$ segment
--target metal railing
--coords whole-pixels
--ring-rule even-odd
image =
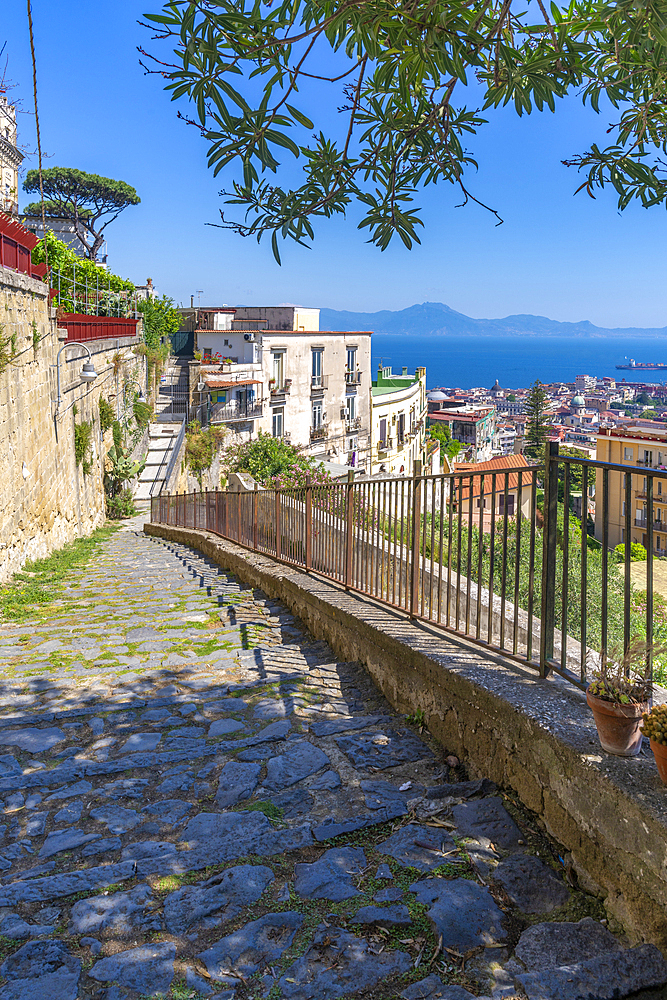
[[[210,423],[218,423],[240,421],[244,421],[261,417],[263,412],[263,401],[254,400],[245,402],[236,400],[225,403],[221,403],[211,404],[210,411]]]
[[[137,319],[141,314],[138,309],[139,299],[135,291],[113,289],[111,274],[106,280],[100,268],[96,268],[95,280],[91,279],[86,268],[78,268],[74,262],[71,271],[64,272],[54,267],[51,271],[51,288],[54,304],[67,313],[82,315]]]
[[[184,417],[179,431],[177,435],[173,435],[169,440],[169,447],[165,450],[153,482],[149,491],[149,497],[152,498],[161,494],[166,488],[175,463],[177,459],[185,436],[186,421]]]
[[[622,526],[610,523],[610,490],[619,487],[616,478],[625,476],[626,510],[631,510],[629,475],[623,466],[559,455],[557,445],[548,445],[544,465],[423,477],[418,461],[414,477],[341,483],[242,494],[218,492],[162,497],[152,507],[152,521],[209,530],[254,550],[318,574],[440,628],[529,665],[545,677],[553,670],[581,688],[587,685],[592,662],[616,648],[626,649],[638,638],[650,644],[654,637],[653,554],[652,526],[648,526],[647,561],[639,564],[642,580],[631,569],[631,548],[627,545],[621,563],[613,549]],[[588,495],[597,479],[599,542],[573,514],[574,491]],[[625,514],[625,538],[632,538],[631,518]]]

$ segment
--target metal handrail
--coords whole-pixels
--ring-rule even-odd
[[[664,551],[655,549],[652,481],[662,475],[659,470],[648,470],[646,560],[631,571],[631,545],[624,546],[621,564],[612,552],[624,527],[624,537],[632,542],[632,473],[626,466],[558,454],[558,444],[548,443],[544,465],[460,471],[425,477],[418,462],[413,476],[263,491],[258,495],[221,492],[164,499],[152,508],[152,518],[163,523],[202,527],[286,563],[313,572],[424,621],[528,665],[544,676],[554,671],[582,689],[588,684],[591,662],[629,648],[637,633],[647,637],[647,668],[652,670],[653,614],[653,559]],[[597,539],[593,539],[574,512],[577,497],[589,495],[595,480]],[[611,492],[623,493],[626,505],[622,521],[612,511]],[[637,570],[645,575],[646,594],[637,598]]]
[[[174,464],[179,452],[185,435],[186,421],[184,417],[179,431],[175,438],[172,435],[171,442],[171,448],[165,450],[163,457],[154,480],[151,486],[149,493],[150,498],[160,495],[167,484],[173,470]],[[161,479],[161,472],[166,463],[167,466],[164,477]],[[159,489],[156,494],[155,489],[159,482]],[[169,463],[166,462],[169,455]]]

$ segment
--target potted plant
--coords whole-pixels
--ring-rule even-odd
[[[626,652],[612,650],[605,656],[600,657],[599,665],[586,692],[587,702],[593,713],[601,745],[605,751],[622,756],[635,756],[640,752],[642,740],[641,724],[644,713],[648,712],[652,686],[648,648],[645,643],[633,643]]]
[[[643,734],[649,738],[659,775],[663,783],[667,785],[667,703],[654,706],[650,712],[645,712],[643,716]]]

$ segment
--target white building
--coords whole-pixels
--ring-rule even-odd
[[[515,445],[517,438],[517,431],[515,425],[510,423],[497,423],[496,430],[496,439],[497,443],[496,447],[501,455],[511,455],[515,453]]]
[[[19,171],[24,157],[17,147],[17,133],[15,107],[9,103],[6,93],[0,91],[0,211],[14,215],[18,215],[18,195]]]
[[[320,315],[318,310],[302,311],[296,307],[278,307],[264,310],[274,322],[282,319],[279,310],[291,310],[282,314],[283,329],[244,329],[244,324],[265,321],[261,316],[262,309],[247,309],[245,314],[255,319],[236,319],[242,310],[221,307],[196,309],[195,349],[203,364],[201,401],[210,407],[210,421],[227,424],[242,441],[255,437],[262,431],[287,440],[313,457],[356,468],[364,468],[369,458],[370,440],[370,332],[325,332],[314,329],[293,329],[293,323],[314,324]],[[187,319],[193,311],[184,310]]]
[[[578,375],[575,380],[575,392],[582,394],[596,390],[597,385],[597,379],[598,378],[586,375]]]
[[[426,368],[417,368],[414,375],[409,375],[407,368],[403,367],[401,375],[393,374],[391,368],[380,367],[371,388],[371,456],[369,474],[379,473],[412,475],[415,460],[420,459],[426,467],[427,454],[426,450],[427,410],[426,387]]]

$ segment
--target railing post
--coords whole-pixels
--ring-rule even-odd
[[[312,482],[309,474],[306,478],[305,501],[305,566],[306,572],[310,572],[312,560]]]
[[[422,484],[421,480],[422,470],[422,464],[420,460],[415,460],[412,487],[412,533],[411,556],[411,583],[410,606],[410,617],[414,619],[419,605],[420,548],[421,510],[421,498]]]
[[[253,550],[257,552],[258,540],[258,484],[255,480],[253,495],[252,496],[253,531]]]
[[[193,500],[192,504],[193,516],[193,523],[192,527],[197,530],[197,522],[198,518],[197,513],[197,491],[195,487],[192,496]]]
[[[348,480],[346,486],[346,509],[345,564],[345,589],[349,590],[352,585],[353,531],[353,508],[354,474],[353,470],[348,470]]]
[[[281,559],[281,515],[280,492],[277,488],[275,491],[275,518],[276,540],[276,558]]]
[[[547,677],[550,671],[554,653],[555,609],[556,567],[558,494],[558,461],[559,447],[557,442],[547,442],[545,449],[544,512],[542,571],[541,615],[540,638],[540,676]]]

